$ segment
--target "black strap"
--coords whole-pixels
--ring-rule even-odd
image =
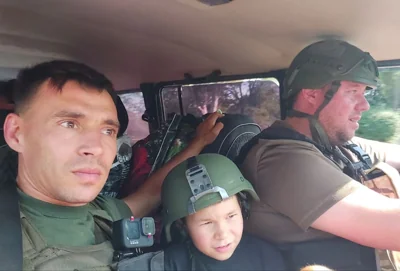
[[[191,156],[193,157],[188,158],[187,163],[187,169],[190,169],[195,166],[198,165],[198,162],[195,156]]]
[[[22,270],[23,257],[22,246],[22,233],[21,229],[19,205],[16,182],[13,180],[4,180],[0,186],[0,270],[10,271],[11,270]]]
[[[269,139],[267,140],[284,139],[304,141],[312,144],[318,148],[322,153],[327,153],[324,147],[311,139],[302,134],[297,132],[292,129],[275,124],[265,129],[257,135],[255,136],[242,147],[238,156],[235,160],[236,165],[241,165],[244,161],[247,155],[254,146],[258,143],[259,139]]]
[[[238,158],[235,162],[239,165],[243,163],[249,151],[257,144],[259,139],[268,139],[266,140],[283,139],[296,140],[306,142],[312,144],[321,151],[323,155],[336,164],[340,167],[338,163],[340,160],[345,166],[343,172],[347,175],[356,180],[361,181],[360,176],[365,177],[363,174],[363,167],[358,163],[354,163],[347,158],[340,150],[338,147],[328,148],[322,145],[300,133],[292,129],[285,127],[273,124],[272,126],[264,130],[259,134],[252,138],[242,149]],[[351,150],[355,152],[359,156],[359,158],[362,162],[361,164],[367,163],[368,159],[370,160],[369,156],[359,148],[359,149],[353,147]],[[346,149],[348,145],[345,145]],[[366,160],[366,162],[362,161]]]
[[[316,111],[314,115],[315,116],[318,118],[320,113],[330,101],[333,97],[340,87],[340,81],[336,81],[332,82],[331,88],[325,93],[323,102]]]
[[[365,163],[366,169],[370,169],[372,166],[372,161],[369,155],[357,145],[353,143],[349,143],[351,144],[346,144],[342,146],[354,153],[361,162]]]

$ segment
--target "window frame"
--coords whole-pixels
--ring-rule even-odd
[[[160,109],[158,117],[161,122],[166,122],[166,117],[164,111],[162,96],[162,90],[167,87],[178,87],[180,88],[184,85],[192,84],[192,85],[208,83],[216,83],[241,80],[246,80],[264,78],[273,77],[277,79],[279,83],[280,94],[279,96],[281,112],[281,118],[285,117],[284,116],[284,105],[282,101],[283,80],[285,72],[285,70],[277,70],[269,72],[265,73],[259,73],[240,75],[219,76],[213,77],[206,76],[206,77],[197,78],[182,80],[173,81],[165,82],[161,82],[155,85],[154,88],[157,89],[157,101]],[[181,103],[180,106],[181,114],[183,113],[183,109]],[[179,100],[182,99],[180,94]]]

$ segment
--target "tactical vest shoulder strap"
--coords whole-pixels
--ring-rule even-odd
[[[332,149],[328,149],[302,134],[289,128],[276,125],[272,125],[272,126],[264,130],[248,142],[242,149],[236,162],[239,166],[243,162],[251,148],[255,146],[258,143],[259,139],[264,139],[271,140],[282,139],[295,140],[309,143],[313,145],[327,158],[342,169],[345,174],[358,181],[361,182],[361,177],[364,176],[363,170],[370,169],[369,163],[372,161],[365,152],[355,144],[351,145],[346,144],[346,148],[349,148],[349,151],[354,151],[356,155],[361,157],[365,163],[355,163],[342,153],[339,147],[333,147]],[[340,166],[341,162],[344,166]]]
[[[90,212],[93,216],[95,224],[95,228],[94,235],[95,233],[96,243],[98,243],[103,242],[107,240],[111,240],[112,236],[112,224],[113,220],[111,216],[104,210],[94,201],[90,203],[90,208],[91,206]]]
[[[34,259],[38,257],[41,251],[47,247],[47,243],[39,232],[25,216],[21,210],[20,212],[21,228],[22,232],[23,262],[23,270],[34,270],[34,267],[32,261],[27,259]]]
[[[264,130],[257,135],[252,138],[241,150],[239,155],[236,161],[235,161],[238,165],[242,164],[250,150],[257,144],[260,139],[276,140],[279,139],[296,140],[306,142],[312,144],[326,156],[333,154],[321,145],[302,134],[297,132],[292,129],[276,125],[272,125],[272,126]]]

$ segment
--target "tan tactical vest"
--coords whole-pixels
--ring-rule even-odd
[[[361,180],[362,184],[375,191],[387,197],[399,199],[400,193],[400,177],[399,173],[396,169],[385,163],[379,162],[370,169],[363,172],[365,173]],[[384,271],[400,270],[400,252],[397,251],[383,250],[376,249],[376,255],[379,260],[381,270]],[[359,162],[358,158],[352,153],[343,149],[342,148],[343,153],[353,162]]]

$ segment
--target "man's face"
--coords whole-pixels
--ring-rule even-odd
[[[346,81],[342,81],[340,87],[329,103],[320,113],[319,119],[324,128],[327,133],[330,140],[334,145],[339,145],[344,143],[351,139],[355,135],[355,131],[359,128],[358,122],[361,118],[363,112],[369,110],[369,104],[365,98],[365,90],[367,86],[363,84]]]
[[[41,85],[38,92],[30,103],[28,108],[18,118],[19,128],[16,133],[18,140],[17,150],[20,154],[19,163],[18,182],[22,190],[29,190],[31,195],[42,200],[61,205],[83,205],[93,200],[101,190],[105,183],[111,166],[116,154],[116,136],[118,129],[118,122],[116,108],[110,95],[105,91],[100,92],[96,89],[86,88],[73,81],[69,81],[64,86],[61,92],[56,90],[46,82]]]
[[[241,239],[243,231],[243,219],[240,206],[235,195],[226,200],[201,210],[190,216],[186,217],[186,223],[190,237],[199,251],[210,257],[221,261],[229,259],[234,252]]]

